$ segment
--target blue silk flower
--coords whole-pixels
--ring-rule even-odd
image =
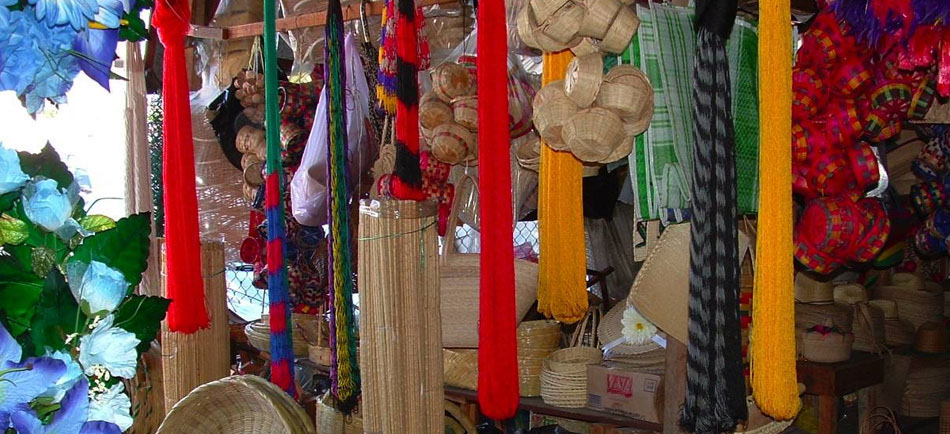
[[[4,194],[18,189],[23,186],[30,177],[24,173],[21,167],[19,157],[17,152],[11,149],[6,149],[0,143],[0,194]]]
[[[86,314],[92,315],[112,312],[126,296],[130,285],[125,279],[121,272],[99,261],[91,261],[88,265],[80,261],[72,261],[67,264],[67,277],[71,292]]]

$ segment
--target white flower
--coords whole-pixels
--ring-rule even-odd
[[[623,326],[622,333],[627,343],[635,345],[641,345],[650,342],[657,331],[656,326],[643,317],[633,306],[628,306],[625,310],[621,322]]]
[[[30,178],[22,170],[17,152],[11,149],[4,148],[0,144],[0,194],[4,194],[21,187]]]
[[[80,353],[79,360],[84,369],[86,375],[94,375],[96,366],[100,365],[109,371],[111,375],[124,378],[131,378],[135,375],[137,363],[137,354],[136,347],[140,342],[134,334],[120,328],[113,326],[114,317],[110,314],[98,324],[89,335],[83,336],[80,340]]]
[[[113,311],[125,297],[128,291],[129,285],[121,272],[99,261],[91,261],[88,265],[79,261],[72,261],[67,264],[67,275],[69,286],[74,297],[87,314],[106,313]]]
[[[119,426],[120,430],[123,432],[130,428],[133,423],[133,419],[130,414],[131,406],[130,398],[124,392],[124,384],[120,382],[113,385],[103,393],[97,394],[91,398],[88,413],[88,421],[103,421],[113,423]]]

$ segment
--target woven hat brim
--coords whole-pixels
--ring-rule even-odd
[[[627,303],[616,303],[602,319],[598,327],[597,333],[601,343],[606,344],[614,341],[623,337],[622,328],[623,330],[622,320],[624,311],[627,307]],[[650,352],[661,348],[659,345],[652,341],[642,344],[637,344],[623,343],[611,349],[611,354],[619,356],[635,356]]]

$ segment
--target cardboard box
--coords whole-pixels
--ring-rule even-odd
[[[588,400],[588,407],[596,410],[620,414],[653,423],[662,423],[663,405],[662,376],[635,372],[630,366],[615,362],[605,362],[599,365],[588,365],[588,378],[587,382]]]

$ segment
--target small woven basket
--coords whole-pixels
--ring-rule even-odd
[[[304,357],[309,356],[309,346],[308,339],[315,342],[316,331],[315,324],[309,324],[315,320],[312,315],[292,314],[292,322],[294,325],[294,329],[292,333],[293,351],[295,356]],[[269,315],[264,315],[260,320],[249,322],[245,327],[245,333],[250,344],[259,350],[265,352],[270,352],[270,342]]]
[[[604,39],[610,27],[623,5],[617,0],[586,0],[584,5],[586,9],[586,13],[583,18],[578,33],[583,36],[599,39]]]
[[[629,132],[628,125],[630,124],[624,124],[624,136],[619,145],[606,157],[599,161],[599,163],[608,164],[626,158],[632,153],[636,137],[637,136]]]
[[[596,105],[616,111],[623,119],[632,118],[632,122],[644,112],[644,105],[653,103],[653,87],[648,77],[637,69],[637,73],[625,75],[612,79],[605,79],[596,98]],[[644,130],[639,130],[635,135]]]
[[[552,149],[559,150],[567,150],[568,147],[562,133],[564,125],[578,112],[578,107],[574,102],[565,96],[559,97],[545,98],[545,102],[535,108],[533,115],[533,121],[536,129],[542,138]],[[541,90],[549,89],[550,84]],[[538,97],[534,100],[538,102]],[[542,94],[540,91],[538,95]]]
[[[537,49],[541,48],[536,36],[536,32],[537,24],[530,4],[526,3],[517,14],[516,21],[516,25],[518,34],[524,44],[529,47]]]
[[[590,54],[588,55],[574,58],[568,65],[564,82],[564,86],[565,94],[581,108],[589,107],[595,100],[601,84],[603,80],[603,58],[598,54]]]
[[[552,16],[562,8],[572,1],[570,0],[530,0],[529,4],[533,12],[533,14],[537,22],[545,22],[548,18]]]
[[[548,102],[555,99],[562,99],[567,97],[564,91],[564,80],[556,80],[558,81],[553,81],[540,88],[534,96],[532,102],[532,111],[537,111],[539,107]]]
[[[518,163],[522,168],[536,172],[539,171],[540,161],[540,139],[536,134],[531,134],[525,139],[521,141],[516,149],[516,158]]]
[[[620,54],[626,49],[641,23],[631,7],[621,7],[605,36],[601,41],[600,48],[604,53]]]
[[[439,126],[433,129],[430,147],[433,156],[440,161],[450,164],[458,164],[465,161],[472,155],[476,154],[476,138],[473,133],[461,125],[454,123],[448,123]]]
[[[948,348],[948,335],[942,324],[934,322],[929,322],[922,325],[917,329],[914,342],[915,349],[920,352],[932,354],[941,354],[947,352]]]
[[[587,403],[587,365],[596,364],[602,362],[602,354],[599,349],[588,347],[573,347],[556,351],[544,360],[540,377],[540,393],[543,400],[546,404],[562,407],[575,408],[585,407]]]
[[[464,67],[456,63],[450,62],[439,65],[432,73],[432,90],[444,103],[449,103],[457,97],[471,95],[475,93],[476,86],[474,76]]]
[[[558,43],[570,46],[576,44],[578,40],[578,32],[585,15],[585,9],[579,5],[569,1],[552,15],[542,22],[541,27],[541,31],[547,36]]]
[[[431,129],[443,124],[453,121],[453,109],[447,104],[433,94],[428,94],[421,99],[419,110],[419,116],[420,124],[423,129]]]
[[[462,96],[452,101],[452,111],[453,111],[456,123],[474,132],[478,130],[478,100],[477,96]]]
[[[596,41],[588,37],[584,37],[580,41],[570,49],[573,54],[578,57],[590,54],[596,54],[600,53],[598,46]]]
[[[615,148],[619,146],[625,135],[622,121],[615,113],[603,108],[594,107],[578,111],[564,126],[562,130],[563,139],[575,156],[582,161],[589,162],[598,162],[609,156]]]
[[[248,125],[241,128],[238,132],[235,141],[235,145],[237,150],[242,153],[248,153],[261,146],[262,143],[266,143],[265,133],[264,130]]]

